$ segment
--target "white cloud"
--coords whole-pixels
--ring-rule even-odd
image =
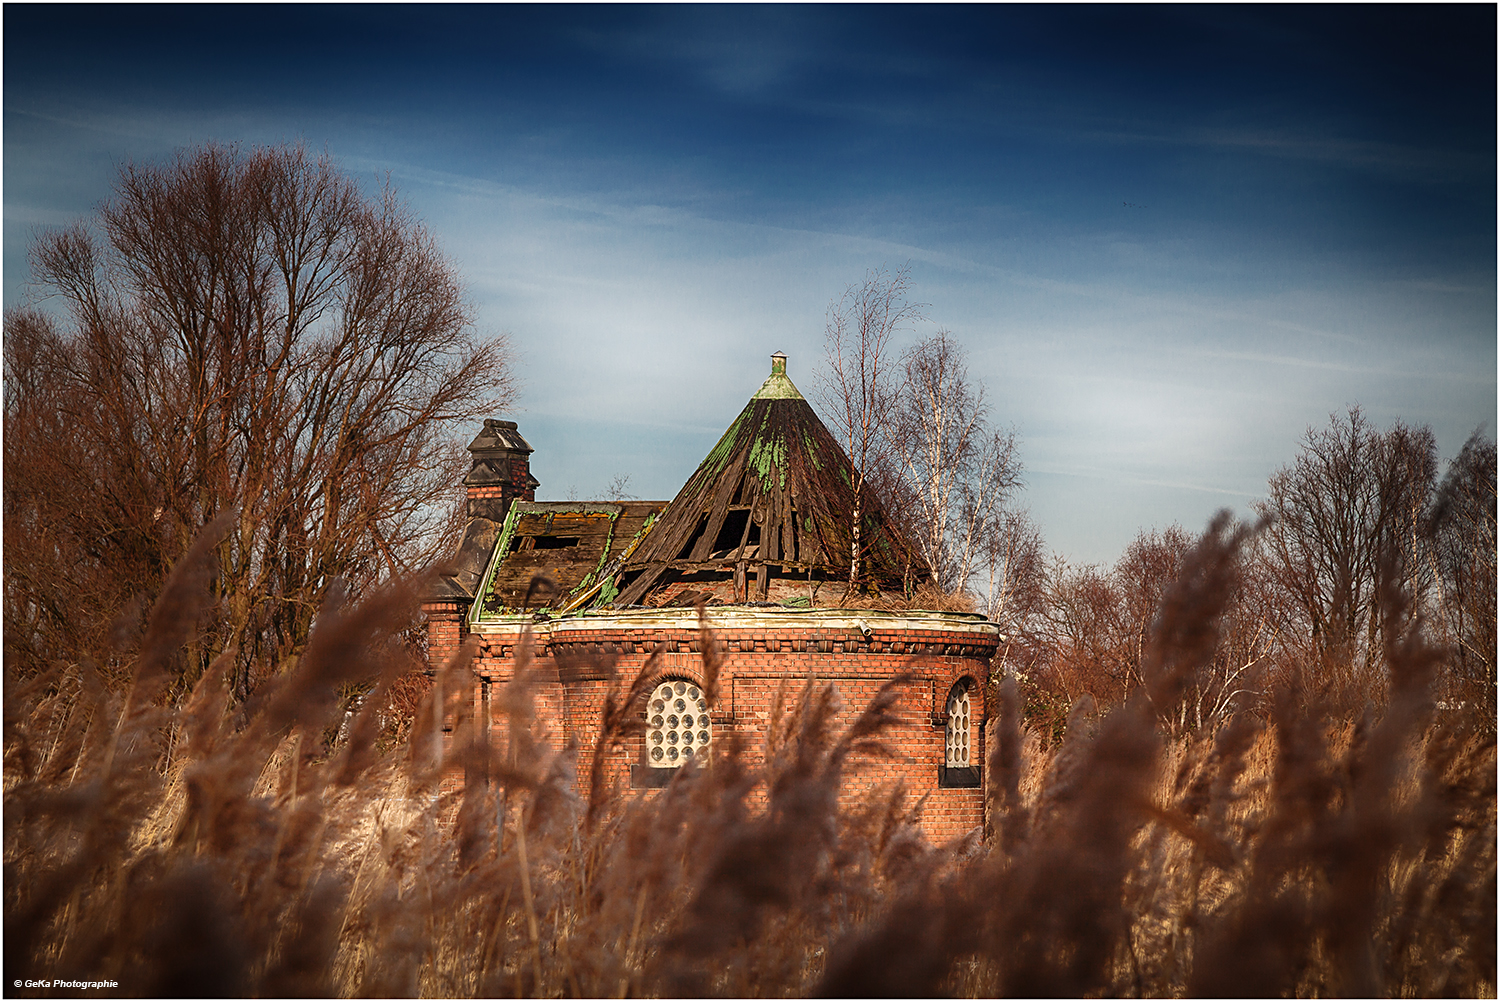
[[[675,164],[647,149],[580,154],[567,125],[543,122],[493,145],[493,160],[463,149],[483,178],[453,168],[456,147],[423,148],[409,124],[353,108],[228,109],[203,114],[108,102],[28,102],[7,114],[6,303],[23,263],[23,227],[70,222],[106,194],[119,159],[157,160],[175,148],[214,136],[253,142],[315,135],[366,182],[388,171],[467,279],[486,330],[509,330],[523,355],[522,429],[538,447],[546,492],[597,492],[617,473],[634,473],[637,492],[669,498],[764,377],[772,349],[790,353],[792,379],[812,397],[827,303],[871,267],[912,262],[916,296],[970,348],[971,374],[988,384],[997,422],[1018,427],[1032,485],[1025,498],[1057,548],[1093,559],[1112,558],[1138,528],[1175,520],[1195,529],[1219,503],[1253,497],[1269,472],[1292,457],[1303,431],[1349,403],[1364,403],[1376,420],[1432,421],[1450,454],[1476,422],[1494,416],[1494,279],[1480,268],[1451,275],[1429,262],[1368,277],[1351,257],[1297,245],[1243,245],[1199,218],[1159,224],[1047,205],[1034,191],[843,190],[833,185],[805,200],[815,207],[745,211],[746,198],[779,190],[716,165]],[[808,98],[783,89],[818,55],[815,35],[760,38],[748,11],[745,38],[639,35],[640,54],[685,65],[720,92],[858,122],[930,129],[926,136],[1057,135],[1076,145],[1182,146],[1358,167],[1398,175],[1473,168],[1443,151],[1303,134],[1290,128],[1112,127],[1107,116],[1014,90],[999,76],[975,82],[953,102]],[[916,61],[900,72],[919,75],[933,69]]]

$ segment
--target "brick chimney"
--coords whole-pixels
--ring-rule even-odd
[[[514,500],[534,501],[539,482],[532,477],[529,468],[529,456],[534,450],[518,432],[515,421],[486,419],[482,430],[468,447],[472,457],[472,468],[464,479],[467,496],[467,513],[470,518],[480,517],[501,523]]]

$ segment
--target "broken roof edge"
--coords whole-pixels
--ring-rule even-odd
[[[433,580],[423,598],[424,601],[459,601],[468,603],[473,601],[473,595],[459,583],[455,574],[446,574],[440,574]]]
[[[631,548],[654,523],[660,513],[670,502],[633,500],[615,502],[575,501],[531,501],[517,500],[510,505],[504,521],[500,525],[487,562],[478,578],[472,598],[473,603],[466,617],[471,628],[481,623],[533,615],[532,612],[519,613],[499,612],[486,609],[486,598],[492,591],[495,577],[509,552],[519,527],[520,518],[526,514],[587,514],[608,516],[611,524],[608,537],[599,561],[589,573],[563,597],[565,601],[571,601],[597,590],[609,568],[615,525],[628,508],[658,508],[646,516],[645,524],[637,532]]]
[[[511,507],[511,511],[526,512],[580,513],[589,514],[620,514],[627,502],[607,501],[534,501],[516,500]],[[666,502],[632,502],[637,503],[653,504]]]

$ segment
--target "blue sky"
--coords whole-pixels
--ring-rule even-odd
[[[970,350],[970,375],[986,384],[995,421],[1018,432],[1028,487],[1021,496],[1053,549],[1075,561],[1111,561],[1142,528],[1199,527],[1222,505],[1244,512],[1309,427],[1356,403],[1382,428],[1395,418],[1433,426],[1446,459],[1477,426],[1493,438],[1496,418],[1496,84],[1494,7],[773,7],[39,6],[4,7],[4,303],[27,299],[26,246],[37,229],[73,222],[107,196],[120,163],[158,161],[203,140],[257,144],[304,141],[374,188],[387,174],[457,265],[487,332],[510,332],[524,389],[512,416],[532,444],[541,497],[592,496],[623,473],[638,496],[670,499],[766,375],[772,350],[788,352],[790,375],[807,394],[816,384],[827,305],[870,268],[911,266],[915,297]]]

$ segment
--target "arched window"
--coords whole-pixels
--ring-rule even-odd
[[[647,703],[646,764],[655,769],[675,769],[695,760],[703,760],[708,753],[713,735],[705,695],[694,682],[670,678],[656,687]]]
[[[968,768],[971,764],[970,755],[971,707],[968,684],[965,680],[955,685],[949,696],[947,712],[945,765],[950,768]]]
[[[940,787],[976,787],[980,785],[979,757],[972,711],[971,694],[975,685],[971,679],[965,678],[957,682],[950,691],[946,708],[944,763],[939,768]]]

